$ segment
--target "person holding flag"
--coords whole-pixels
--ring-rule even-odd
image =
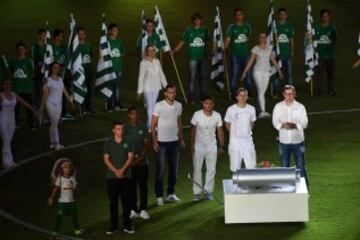
[[[248,61],[249,54],[248,45],[248,40],[251,34],[251,28],[250,24],[244,21],[244,11],[240,8],[235,8],[233,12],[235,22],[229,25],[226,32],[225,45],[225,49],[228,49],[230,46],[230,54],[231,76],[230,86],[232,98],[235,99],[236,92],[238,88],[237,82],[238,82],[240,76],[240,72],[244,70]],[[244,86],[247,90],[250,97],[253,97],[252,93],[251,74],[248,73],[245,78]]]
[[[145,48],[150,45],[151,45],[155,46],[156,54],[161,64],[163,61],[163,57],[162,48],[164,44],[160,39],[159,35],[156,33],[155,29],[154,22],[152,19],[148,18],[144,20],[145,25],[143,26],[144,28],[142,33],[139,37],[137,43],[137,49],[141,52],[140,56],[143,57],[147,54],[146,53]]]
[[[202,26],[202,18],[201,14],[196,12],[191,17],[193,25],[187,28],[184,33],[182,39],[171,52],[172,55],[179,51],[186,43],[187,47],[187,52],[189,68],[188,96],[188,100],[190,104],[195,104],[195,78],[197,73],[199,77],[200,98],[203,98],[206,94],[205,84],[207,56],[206,43],[210,38],[208,30],[206,26]]]
[[[280,60],[282,64],[282,70],[285,75],[285,85],[293,85],[292,68],[292,59],[294,56],[294,50],[295,42],[294,38],[295,36],[295,32],[292,24],[287,21],[288,13],[286,8],[282,7],[278,9],[277,14],[278,20],[276,24],[277,41],[279,46],[279,53],[278,60]],[[276,93],[280,92],[277,88]],[[277,97],[279,96],[274,96]]]
[[[336,43],[337,39],[337,33],[336,29],[334,25],[330,23],[331,14],[330,10],[326,9],[322,9],[320,12],[320,24],[315,27],[316,38],[317,44],[317,50],[319,58],[318,63],[319,65],[317,69],[316,86],[317,96],[321,96],[322,92],[322,84],[324,77],[324,71],[326,71],[327,78],[328,96],[335,96],[334,85],[334,70],[335,66],[334,53],[334,47]]]

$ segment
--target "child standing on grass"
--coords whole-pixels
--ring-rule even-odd
[[[53,207],[58,192],[59,196],[57,206],[57,214],[56,218],[54,231],[53,235],[53,239],[61,239],[61,236],[59,235],[60,225],[62,220],[64,216],[70,216],[74,226],[75,230],[75,235],[82,235],[84,232],[84,230],[80,229],[79,224],[77,213],[76,199],[78,198],[78,193],[77,184],[75,176],[75,170],[72,163],[70,159],[59,159],[55,164],[51,175],[54,182],[54,186],[50,197],[48,200],[48,204]]]

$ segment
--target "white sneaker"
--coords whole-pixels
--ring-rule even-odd
[[[193,197],[193,201],[196,202],[200,201],[201,199],[201,194],[194,194]]]
[[[54,148],[56,150],[60,150],[64,148],[64,146],[60,144],[56,144]]]
[[[131,209],[130,218],[131,219],[140,217],[139,216],[139,215],[136,211],[132,210]]]
[[[166,199],[167,202],[180,202],[181,200],[174,194],[169,194],[167,198]]]
[[[141,210],[139,217],[142,219],[146,220],[150,218],[150,216],[145,210]]]
[[[259,118],[271,117],[270,116],[270,114],[268,112],[264,111],[259,114]]]
[[[113,109],[116,111],[121,111],[121,108],[118,106],[117,106]]]
[[[55,147],[55,145],[54,144],[50,144],[49,147],[50,149],[54,149]]]
[[[156,202],[157,206],[163,206],[164,205],[164,201],[162,197],[158,197],[160,198],[156,198]]]

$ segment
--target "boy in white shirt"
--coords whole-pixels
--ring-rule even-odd
[[[256,120],[256,113],[255,108],[247,103],[248,93],[245,88],[240,88],[237,92],[236,98],[238,102],[228,108],[224,119],[226,128],[230,131],[230,135],[229,146],[228,150],[230,159],[230,168],[231,172],[235,172],[236,170],[241,168],[241,164],[244,159],[245,168],[251,169],[256,167],[256,154],[255,149],[252,138],[252,131],[254,124]]]
[[[191,152],[193,159],[194,170],[193,175],[193,180],[197,183],[202,186],[202,166],[205,159],[206,163],[206,178],[204,188],[206,190],[205,199],[208,200],[213,200],[211,193],[214,191],[217,156],[218,151],[221,155],[224,151],[223,124],[221,116],[219,113],[213,110],[214,106],[214,99],[209,96],[205,96],[202,101],[203,109],[195,112],[191,121],[192,126],[191,131]],[[194,183],[193,186],[194,201],[200,201],[202,190],[198,185]],[[217,147],[216,132],[218,137],[219,147]]]

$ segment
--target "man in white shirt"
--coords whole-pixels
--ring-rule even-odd
[[[176,88],[172,85],[167,85],[165,89],[165,100],[159,102],[155,105],[151,123],[151,131],[153,142],[153,150],[157,153],[156,168],[155,192],[157,205],[161,207],[164,203],[163,196],[163,178],[165,166],[165,162],[167,159],[169,175],[168,180],[168,188],[167,190],[168,196],[165,201],[172,202],[179,202],[180,200],[175,194],[175,188],[177,176],[177,172],[179,153],[179,144],[182,149],[185,145],[183,138],[181,115],[182,113],[182,106],[180,102],[175,101],[176,93]]]
[[[230,131],[230,135],[229,148],[228,150],[230,159],[230,168],[231,172],[235,172],[236,170],[241,168],[242,161],[244,160],[245,168],[251,169],[256,167],[256,154],[255,149],[252,138],[252,131],[254,124],[256,120],[256,112],[254,107],[248,104],[247,105],[248,93],[245,88],[238,88],[236,95],[237,103],[232,105],[228,108],[224,119],[226,128]]]
[[[201,200],[202,189],[196,184],[202,185],[202,166],[205,159],[206,163],[206,178],[204,188],[206,190],[205,197],[206,200],[213,200],[211,193],[214,191],[217,156],[218,151],[221,155],[224,151],[223,124],[221,116],[219,113],[213,110],[214,106],[214,99],[209,96],[205,96],[202,100],[203,109],[195,112],[191,120],[192,127],[190,132],[191,138],[191,152],[193,159],[193,164],[194,168],[193,175],[193,180],[198,184],[193,183],[193,192],[194,196],[192,200],[197,201]],[[216,135],[216,131],[218,136],[219,148],[217,147]]]
[[[305,160],[304,155],[305,151],[304,140],[304,129],[306,129],[308,124],[308,119],[306,110],[304,106],[300,103],[295,100],[295,96],[296,92],[295,88],[291,85],[286,85],[283,90],[284,101],[278,103],[275,107],[273,113],[272,121],[274,128],[279,131],[279,148],[281,163],[282,167],[289,167],[290,165],[291,155],[293,155],[295,159],[296,163],[296,167],[301,170],[301,176],[305,178],[308,185],[308,180],[307,176]]]

